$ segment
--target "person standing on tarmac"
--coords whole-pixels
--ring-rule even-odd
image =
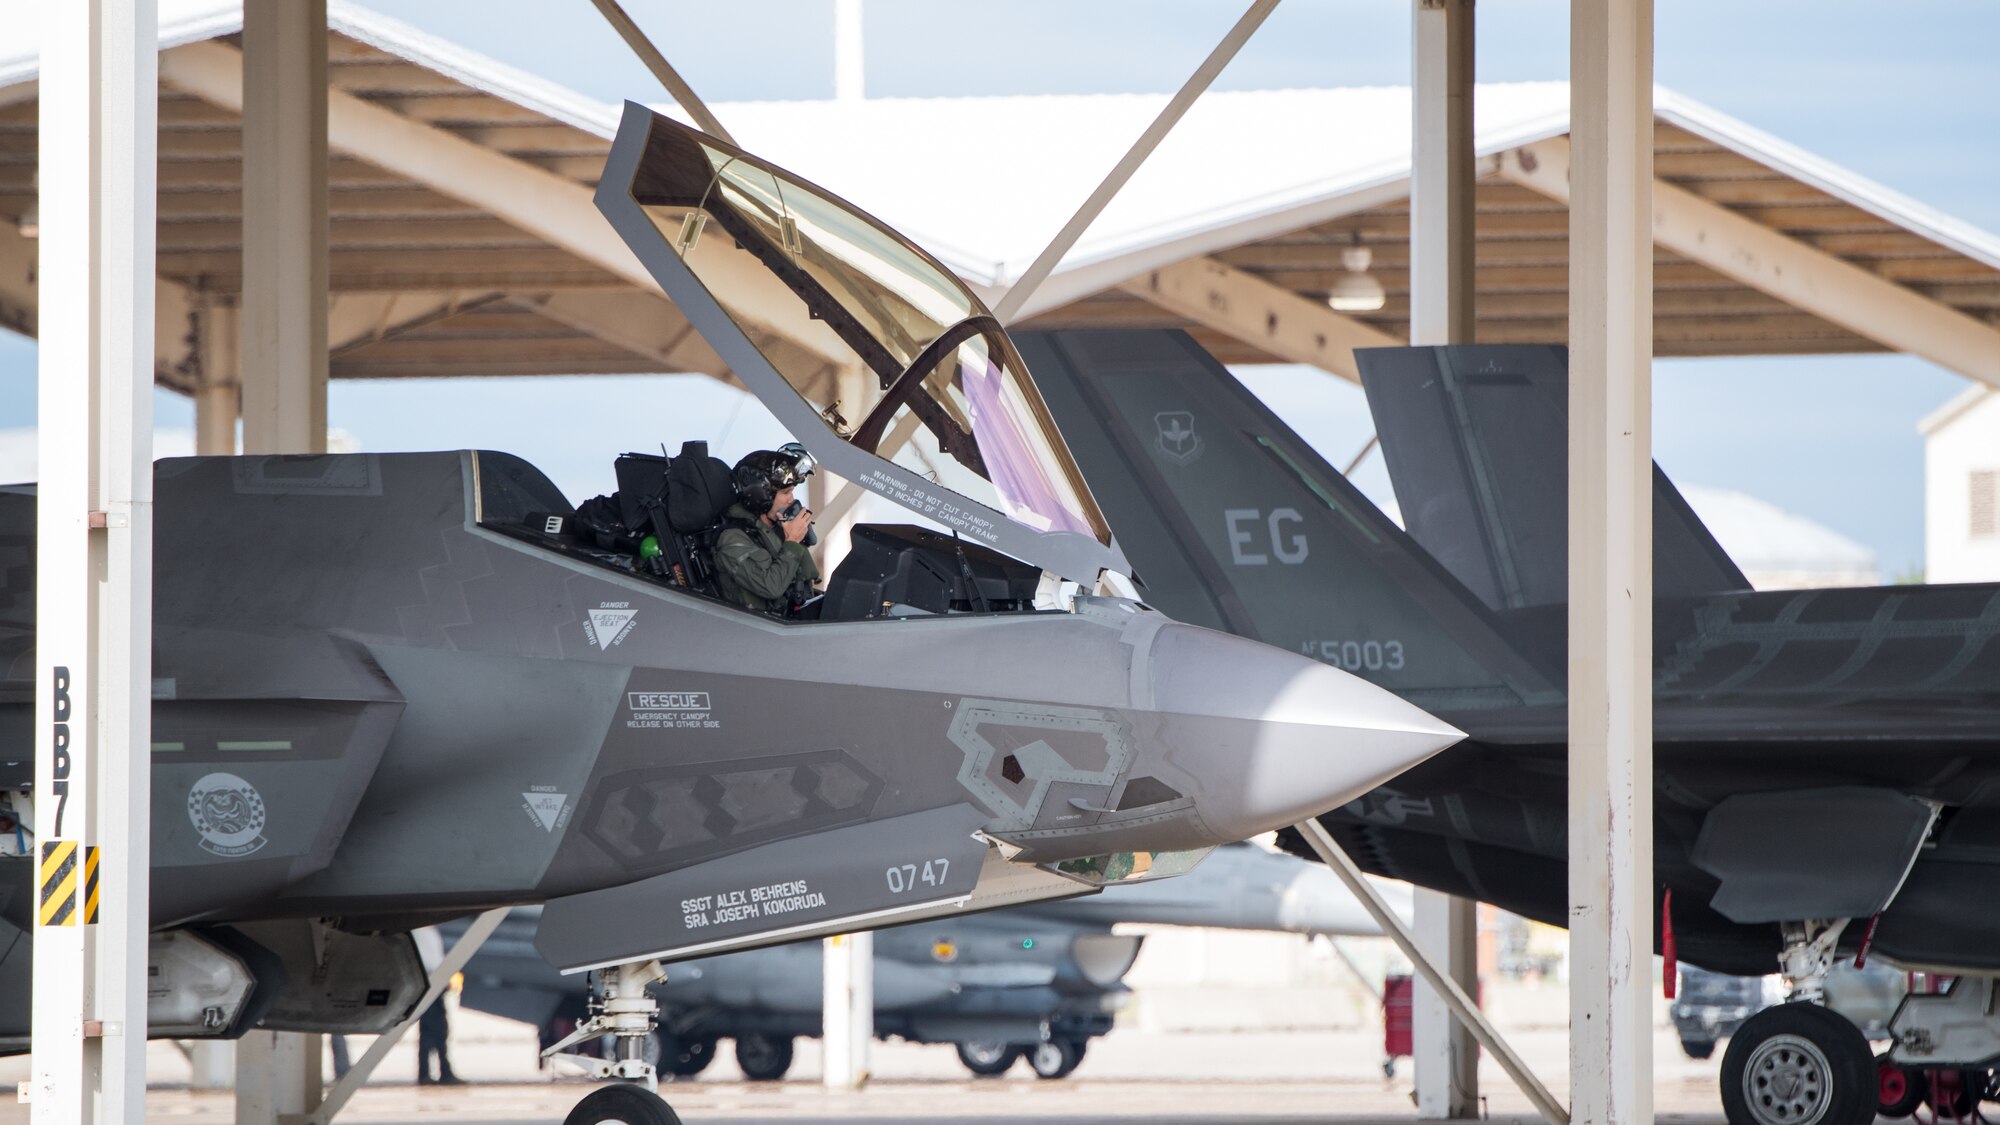
[[[460,1085],[464,1082],[454,1074],[448,1055],[449,1023],[445,995],[439,995],[419,1018],[418,1084]],[[411,932],[426,974],[433,972],[444,956],[443,938],[435,926],[429,926]],[[436,1058],[436,1077],[432,1076],[431,1059]]]
[[[808,460],[789,446],[785,450],[752,452],[739,461],[732,473],[738,501],[724,513],[724,529],[717,537],[715,548],[716,567],[723,596],[749,608],[783,617],[814,597],[819,572],[807,548],[812,514],[795,499],[794,491],[812,471],[801,464]]]

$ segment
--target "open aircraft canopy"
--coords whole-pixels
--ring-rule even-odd
[[[1060,576],[1091,583],[1103,569],[1127,570],[1103,517],[1015,348],[991,312],[956,275],[893,230],[846,202],[740,149],[629,102],[597,193],[597,204],[677,307],[753,393],[827,468],[902,506]],[[765,347],[774,326],[784,339],[813,341],[811,350]]]

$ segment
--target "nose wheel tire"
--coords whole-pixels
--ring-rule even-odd
[[[563,1125],[681,1125],[681,1119],[662,1098],[641,1086],[633,1085],[612,1085],[594,1091],[579,1102],[566,1118]]]
[[[734,1052],[736,1060],[746,1077],[754,1081],[774,1081],[782,1078],[792,1064],[794,1052],[794,1041],[791,1037],[753,1033],[736,1037]]]
[[[1058,1039],[1039,1043],[1028,1050],[1027,1056],[1031,1066],[1038,1078],[1050,1080],[1064,1078],[1074,1071],[1081,1061],[1085,1052],[1085,1044],[1078,1040]]]
[[[1005,1073],[1027,1050],[1022,1046],[995,1041],[968,1041],[955,1044],[959,1059],[968,1070],[978,1077],[994,1077]]]
[[[1764,1010],[1747,1020],[1732,1037],[1722,1063],[1720,1081],[1724,1110],[1730,1125],[1868,1125],[1877,1111],[1881,1077],[1867,1042],[1852,1022],[1822,1007],[1806,1003],[1789,1003]]]

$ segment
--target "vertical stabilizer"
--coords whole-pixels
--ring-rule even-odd
[[[1486,608],[1182,331],[1155,330],[1018,333],[1015,339],[1144,585],[1145,600],[1180,620],[1232,632],[1307,655],[1370,680],[1440,714],[1511,706],[1550,697],[1551,674],[1502,638]]]
[[[1466,345],[1445,347],[1359,349],[1355,354],[1407,532],[1488,607],[1500,610],[1567,602],[1567,352],[1563,347],[1531,345]],[[1658,596],[1691,596],[1750,589],[1748,582],[1656,464],[1654,471],[1654,587]]]

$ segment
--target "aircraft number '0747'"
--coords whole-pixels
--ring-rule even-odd
[[[949,867],[949,860],[943,857],[925,861],[921,866],[909,863],[891,866],[885,869],[885,878],[891,894],[900,894],[915,890],[922,886],[934,887],[944,884]]]

